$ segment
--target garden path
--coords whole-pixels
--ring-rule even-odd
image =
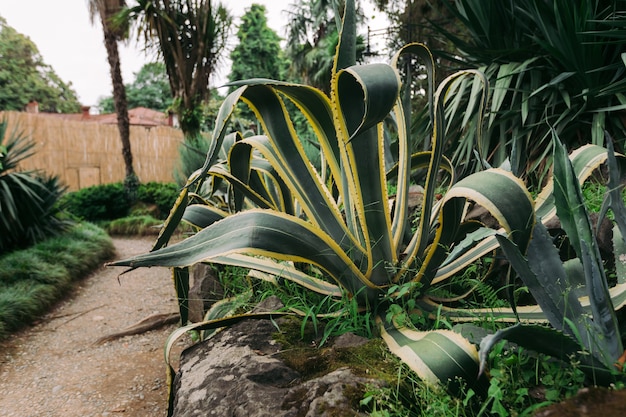
[[[167,337],[176,325],[171,325],[142,334],[124,337],[100,344],[93,344],[98,338],[121,330],[152,314],[176,312],[177,308],[169,270],[164,268],[142,268],[120,276],[124,268],[103,267],[77,284],[71,295],[37,323],[0,344],[0,414],[4,417],[93,417],[123,415],[137,417],[165,416],[167,409],[167,394],[163,348]],[[154,237],[138,238],[113,238],[119,259],[150,250]],[[183,347],[184,341],[178,345],[174,357]]]

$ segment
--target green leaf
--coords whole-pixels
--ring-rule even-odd
[[[173,280],[177,297],[180,315],[182,324],[186,324],[188,322],[189,308],[189,290],[190,286],[189,279],[189,270],[188,266],[183,268],[172,268],[172,280]]]
[[[186,207],[182,220],[200,229],[204,228],[226,217],[228,213],[213,207],[205,205],[195,204]]]
[[[545,314],[552,326],[559,330],[567,331],[563,324],[563,319],[568,319],[575,323],[579,332],[584,332],[590,323],[586,319],[585,314],[566,275],[557,250],[542,223],[537,222],[533,231],[533,238],[528,249],[528,259],[524,258],[520,250],[506,237],[498,235],[497,238],[503,251],[510,263],[529,290]]]
[[[380,316],[377,320],[383,338],[392,353],[399,357],[423,380],[432,384],[442,383],[452,391],[459,388],[457,378],[461,378],[480,391],[485,389],[485,379],[479,379],[477,383],[479,368],[479,359],[476,347],[458,333],[447,330],[441,330],[421,332],[405,328],[400,328],[392,324],[384,325],[384,320]]]
[[[482,339],[480,346],[480,372],[484,373],[488,360],[488,355],[495,344],[504,339],[517,344],[531,350],[549,355],[567,362],[569,362],[571,356],[580,352],[580,346],[578,342],[562,332],[544,326],[520,324],[515,325],[498,331],[493,335],[489,335]]]
[[[183,241],[144,255],[139,255],[131,259],[115,261],[111,265],[118,266],[145,267],[150,266],[183,267],[202,261],[208,261],[235,253],[240,253],[272,257],[276,259],[315,264],[354,294],[360,293],[369,298],[376,295],[376,286],[372,284],[334,241],[320,229],[298,218],[277,212],[255,209],[232,215],[202,230],[195,235]],[[368,291],[361,291],[364,287]]]

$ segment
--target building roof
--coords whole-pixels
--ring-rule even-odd
[[[169,126],[173,126],[173,118],[168,114],[163,112],[142,107],[138,107],[129,110],[129,122],[131,126],[142,126],[146,127]],[[81,113],[64,114],[60,113],[39,113],[41,114],[67,120],[93,122],[104,124],[117,124],[117,113],[99,114],[89,114],[90,106],[83,106]]]

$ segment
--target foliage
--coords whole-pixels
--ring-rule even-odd
[[[34,100],[38,102],[40,111],[58,113],[80,113],[80,105],[77,96],[70,83],[63,82],[50,66],[44,62],[35,44],[27,37],[19,33],[5,22],[7,21],[0,16],[0,73],[0,110],[9,110],[22,111],[29,101]]]
[[[60,235],[41,242],[27,249],[0,256],[0,339],[4,338],[11,332],[20,328],[36,319],[62,297],[66,294],[72,282],[84,276],[101,265],[103,261],[111,258],[114,253],[114,247],[108,235],[101,229],[87,223],[75,225]]]
[[[283,80],[287,69],[287,65],[280,46],[280,39],[276,32],[267,26],[266,8],[262,5],[252,4],[243,14],[237,33],[238,43],[230,54],[232,62],[231,72],[228,77],[231,82],[245,79],[260,78]],[[235,87],[230,87],[231,93]]]
[[[454,53],[454,45],[432,26],[432,22],[458,37],[464,38],[467,34],[463,33],[464,28],[446,6],[446,0],[416,0],[412,1],[398,0],[375,0],[374,3],[378,10],[386,14],[390,23],[390,27],[384,28],[378,27],[374,28],[374,36],[382,35],[383,29],[387,38],[387,46],[393,51],[408,43],[419,42],[426,44],[433,52],[441,69],[436,82],[439,82],[454,71],[444,65],[450,66],[450,62],[443,59],[438,52],[443,51],[450,53]],[[419,71],[419,62],[411,62],[411,72]],[[417,79],[416,89],[424,88]],[[375,54],[379,51],[371,51]],[[405,65],[409,65],[408,61]]]
[[[389,288],[407,288],[400,297],[409,300],[429,299],[428,290],[485,253],[479,244],[495,245],[494,234],[463,241],[472,223],[465,220],[467,198],[487,208],[521,247],[527,245],[534,217],[533,202],[522,182],[504,170],[491,169],[455,182],[453,166],[442,155],[444,116],[439,105],[456,77],[481,75],[475,72],[459,73],[444,82],[431,96],[433,130],[431,150],[411,155],[411,135],[407,134],[412,110],[400,100],[400,80],[396,67],[400,54],[415,54],[433,74],[435,65],[426,46],[414,43],[400,50],[390,64],[356,65],[356,28],[354,2],[348,1],[329,95],[308,86],[265,80],[248,80],[226,98],[221,109],[205,164],[191,176],[151,253],[113,263],[132,267],[173,266],[183,314],[188,276],[185,268],[199,261],[245,267],[276,276],[275,282],[291,281],[326,296],[340,297],[345,293],[378,322],[377,327],[388,346],[428,382],[449,382],[452,389],[458,376],[475,383],[478,359],[474,345],[450,330],[420,331],[401,327],[391,314],[391,323],[385,320],[390,303]],[[286,100],[296,103],[313,128],[325,163],[317,173],[303,151],[284,104]],[[259,118],[265,134],[243,138],[240,134],[226,135],[228,120],[240,100],[246,102]],[[395,168],[388,173],[383,158],[386,144],[381,123],[391,111],[397,121],[398,143]],[[424,200],[417,227],[413,227],[408,209],[409,186],[413,173],[423,169]],[[185,241],[165,247],[169,233],[182,217],[201,231]],[[229,197],[217,207],[210,204],[203,187],[215,189],[220,182],[229,185]],[[175,333],[224,324],[220,321],[192,324]],[[462,242],[467,249],[462,257],[450,258],[450,248]],[[396,201],[388,202],[387,180],[397,182]],[[443,191],[440,201],[435,193]]]
[[[624,351],[612,297],[622,307],[626,302],[624,277],[619,274],[617,286],[609,291],[603,263],[582,195],[577,175],[562,145],[557,143],[554,147],[554,197],[557,214],[577,257],[575,261],[569,260],[563,265],[558,252],[542,223],[536,223],[526,257],[505,237],[498,237],[503,251],[520,277],[531,292],[555,331],[540,327],[533,327],[520,324],[500,331],[480,342],[482,358],[500,338],[507,338],[523,346],[567,360],[575,356],[590,379],[597,384],[610,384],[618,377],[614,366]],[[624,242],[617,228],[614,232],[617,258],[623,255]],[[615,171],[618,166],[609,154],[609,164]],[[625,204],[620,200],[618,204],[623,208]],[[614,172],[613,176],[619,178],[619,174]],[[583,296],[587,303],[581,302]]]
[[[138,190],[137,200],[143,203],[156,205],[158,209],[158,218],[165,219],[170,210],[174,205],[180,191],[180,188],[173,183],[167,183],[149,182],[140,184]]]
[[[174,177],[179,187],[183,187],[186,183],[189,176],[204,162],[206,153],[210,146],[209,141],[203,133],[194,137],[187,137],[184,143],[179,146],[179,163],[178,168],[174,173]]]
[[[173,102],[166,70],[164,64],[160,62],[154,62],[143,65],[135,75],[133,82],[125,85],[128,105],[129,108],[143,107],[164,112],[171,108]],[[111,113],[115,112],[113,97],[105,97],[100,100],[98,106],[103,113]]]
[[[232,64],[228,79],[234,81],[245,79],[260,78],[284,80],[288,65],[280,45],[280,39],[276,32],[267,26],[266,10],[264,5],[252,4],[243,15],[237,32],[238,44],[232,51],[230,55]],[[243,109],[242,117],[249,120],[255,120],[251,110]],[[230,93],[236,88],[231,86]]]
[[[150,215],[145,214],[141,215],[132,215],[117,219],[101,224],[101,226],[109,235],[134,236],[146,236],[157,235],[163,222]]]
[[[88,187],[66,194],[62,199],[62,207],[73,215],[81,219],[94,222],[119,219],[129,214],[132,208],[132,204],[126,197],[123,183],[111,183]],[[165,218],[176,200],[179,190],[175,184],[167,183],[148,182],[144,184],[139,184],[137,194],[137,202],[150,205],[156,205],[158,210],[155,215],[160,218]]]
[[[111,220],[123,217],[127,215],[130,209],[130,203],[126,198],[124,188],[121,183],[111,183],[87,187],[68,194],[64,197],[62,202],[63,206],[68,212],[81,219],[93,222],[105,220]]]
[[[618,5],[618,1],[587,0],[575,2],[563,1],[524,0],[512,2],[469,0],[449,0],[450,8],[470,34],[469,39],[463,39],[439,27],[458,48],[458,52],[448,58],[459,60],[461,66],[478,68],[485,73],[493,87],[488,98],[491,105],[484,138],[478,147],[481,158],[498,167],[508,158],[514,174],[527,176],[537,186],[546,175],[551,149],[551,129],[555,130],[561,140],[571,150],[587,143],[603,145],[605,129],[614,137],[618,150],[623,150],[626,128],[619,114],[626,109],[626,97],[623,92],[626,86],[626,56],[623,51],[623,40],[626,35],[626,16]],[[478,126],[467,124],[469,113],[465,109],[475,109],[480,97],[473,82],[460,82],[448,105],[450,147],[454,164],[465,163],[470,171],[476,169],[478,162],[474,157],[474,133]],[[421,126],[425,129],[428,119],[424,117]]]
[[[232,19],[227,10],[221,3],[216,3],[210,0],[195,0],[191,1],[179,0],[170,1],[154,0],[139,0],[132,7],[125,9],[118,19],[127,22],[135,22],[138,33],[144,38],[146,45],[157,50],[163,60],[167,72],[174,101],[174,110],[178,113],[180,125],[186,137],[195,137],[200,132],[203,121],[201,107],[209,98],[209,78],[221,56],[227,42]]]
[[[69,224],[58,216],[59,212],[57,202],[66,189],[56,177],[47,176],[43,173],[38,171],[21,171],[17,169],[19,163],[33,154],[34,142],[15,129],[11,132],[7,131],[8,122],[4,119],[0,124],[0,147],[4,150],[0,155],[0,253],[27,246],[54,235],[62,231]]]
[[[286,43],[286,55],[290,62],[288,78],[318,88],[326,93],[330,92],[330,83],[333,72],[333,61],[339,38],[340,19],[345,1],[339,0],[307,0],[292,3],[288,12],[287,36]],[[365,48],[363,37],[357,37],[357,60],[360,61]],[[364,20],[361,9],[356,9],[356,17],[358,21]]]

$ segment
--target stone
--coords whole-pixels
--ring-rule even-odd
[[[626,390],[610,390],[605,388],[593,387],[588,387],[580,390],[575,396],[560,403],[553,404],[537,411],[534,417],[580,417],[589,416],[620,417],[626,415]]]
[[[215,272],[216,267],[204,264],[195,264],[192,270],[192,284],[189,290],[189,321],[194,322],[199,322],[203,320],[206,312],[214,302],[222,299],[224,295],[224,291]]]
[[[212,338],[188,348],[181,355],[180,367],[174,381],[175,399],[172,413],[176,417],[206,416],[263,417],[354,416],[367,415],[358,411],[358,403],[361,398],[366,386],[383,386],[383,381],[358,376],[349,368],[343,367],[321,376],[304,381],[298,372],[286,365],[280,358],[281,345],[271,337],[277,330],[275,323],[281,324],[279,319],[274,322],[270,320],[245,320],[220,332]],[[274,311],[282,305],[277,298],[271,297],[257,307],[254,311]],[[345,337],[341,344],[363,343],[362,338]]]

